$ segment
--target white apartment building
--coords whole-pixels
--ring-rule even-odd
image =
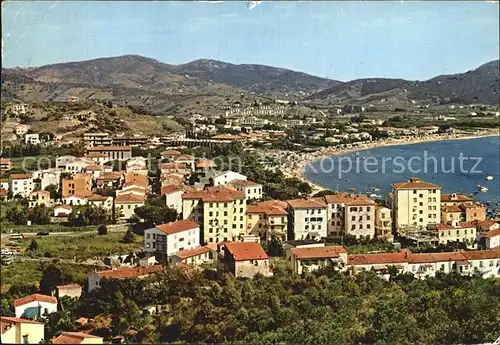
[[[9,190],[11,190],[13,196],[20,195],[23,197],[27,198],[34,189],[34,185],[33,178],[31,174],[13,174],[9,176],[10,183]]]
[[[261,199],[262,197],[262,190],[263,186],[260,184],[252,181],[246,180],[234,180],[229,182],[229,185],[239,191],[241,191],[245,192],[245,197],[247,201],[253,199]]]
[[[441,187],[437,185],[423,181],[416,177],[411,179],[407,182],[393,183],[392,193],[390,196],[390,202],[392,203],[393,221],[397,229],[404,227],[421,227],[425,228],[429,225],[438,224],[441,222]]]
[[[455,242],[461,242],[466,243],[468,248],[475,248],[475,241],[477,237],[476,231],[476,227],[473,223],[469,222],[461,222],[457,220],[453,220],[447,224],[441,223],[437,225],[437,229],[438,233],[439,243],[444,245]]]
[[[226,185],[230,182],[234,180],[247,180],[247,176],[231,171],[224,171],[220,172],[215,172],[210,178],[211,181],[213,186],[224,186]]]
[[[327,237],[327,215],[328,207],[323,198],[312,198],[308,199],[300,199],[288,200],[290,220],[289,225],[294,240],[307,239],[318,239]]]
[[[188,249],[193,249],[200,246],[200,225],[188,219],[159,225],[153,228],[145,230],[145,234],[144,238],[145,244],[145,251],[151,253],[160,253],[165,255],[168,257],[180,251]]]

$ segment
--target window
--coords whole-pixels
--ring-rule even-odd
[[[227,216],[228,214],[228,212],[226,211],[224,211],[224,216]]]
[[[370,212],[371,208],[369,207],[367,207],[366,211],[367,209],[367,212]]]
[[[211,217],[213,216],[213,212],[211,210],[209,213],[210,218]]]
[[[414,197],[413,202],[417,202],[417,198],[415,198]]]
[[[367,229],[370,229],[371,227],[371,225],[369,224],[367,224]]]
[[[252,215],[248,215],[248,218],[249,220],[252,219]]]
[[[213,242],[213,238],[211,236],[209,239],[209,242]]]
[[[417,194],[417,190],[413,190],[413,194]]]
[[[23,335],[23,344],[29,344],[28,335]]]
[[[213,207],[213,203],[209,203],[209,207],[212,208]]]
[[[152,234],[148,233],[146,235],[147,240],[148,239],[150,239],[150,235]]]

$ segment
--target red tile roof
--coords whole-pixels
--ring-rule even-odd
[[[120,179],[122,177],[122,173],[120,172],[105,172],[98,177],[98,180],[108,181],[112,181]]]
[[[197,248],[183,250],[173,254],[182,260],[210,252],[210,249],[207,247],[201,247]]]
[[[366,254],[356,254],[348,255],[348,264],[353,265],[357,265],[380,264],[384,264],[403,263],[407,261],[407,253],[403,252],[399,252],[395,253],[388,253]]]
[[[161,152],[160,155],[163,156],[177,156],[183,154],[179,151],[175,150],[168,150]]]
[[[245,192],[241,191],[238,191],[223,187],[210,187],[201,191],[197,191],[187,192],[182,195],[182,199],[201,199],[205,202],[230,202],[237,199],[245,199]]]
[[[474,223],[477,227],[488,228],[489,228],[495,225],[497,222],[490,220],[484,220],[482,221],[475,221]]]
[[[454,230],[459,229],[463,229],[476,228],[475,224],[474,224],[471,222],[462,222],[456,227],[455,227],[449,224],[443,223],[438,224],[437,226],[437,230],[439,231]]]
[[[10,177],[13,180],[27,179],[31,179],[32,177],[32,175],[30,174],[11,174]]]
[[[423,181],[417,178],[411,178],[409,181],[405,182],[394,183],[392,184],[395,189],[441,189],[441,187],[437,185]]]
[[[447,213],[461,213],[462,211],[462,210],[459,206],[455,206],[454,205],[450,206],[445,206],[443,207],[443,211]]]
[[[291,250],[295,258],[299,259],[334,258],[338,258],[340,253],[346,253],[345,247],[341,246],[327,246],[323,247],[304,247],[292,248]]]
[[[248,180],[244,180],[236,179],[229,182],[230,184],[240,186],[251,187],[262,186],[261,184]]]
[[[452,198],[452,194],[441,194],[441,202],[468,202],[472,201],[472,198],[469,197],[462,194],[459,194],[457,193],[455,198]]]
[[[327,204],[335,204],[356,205],[366,205],[370,206],[376,203],[365,195],[355,194],[343,192],[343,193],[332,194],[330,195],[325,195],[324,198]]]
[[[16,307],[30,303],[35,301],[49,303],[57,304],[57,299],[56,297],[39,294],[35,294],[27,296],[21,298],[15,299],[13,303],[14,307]]]
[[[182,220],[174,222],[158,225],[154,228],[156,228],[164,232],[169,235],[185,231],[195,229],[200,227],[200,225],[195,222],[191,221],[192,220],[184,219],[186,220]]]
[[[327,204],[323,201],[317,200],[320,198],[316,198],[312,199],[299,199],[287,200],[287,203],[293,208],[301,209],[308,208],[327,208]]]
[[[185,162],[173,162],[169,163],[164,163],[160,165],[160,170],[169,170],[182,169],[186,169],[186,167],[187,167]]]
[[[174,157],[174,162],[183,161],[193,161],[194,159],[194,157],[190,155],[185,154],[181,154],[181,155]]]
[[[497,236],[500,236],[500,228],[497,229],[493,230],[492,230],[485,233],[484,234],[485,237],[489,238]]]
[[[141,203],[145,201],[145,196],[141,195],[141,196],[130,193],[131,194],[121,194],[116,196],[115,200],[115,204],[118,203],[120,204],[125,203]]]
[[[277,206],[274,206],[270,204],[265,205],[259,204],[255,204],[257,205],[251,205],[247,206],[246,214],[259,213],[263,213],[270,216],[275,215],[287,215],[287,211],[281,207]]]
[[[88,195],[87,198],[90,201],[106,201],[109,197],[110,196],[106,196],[95,194],[90,194],[92,195]]]
[[[469,260],[479,260],[496,259],[500,259],[500,248],[495,248],[497,249],[488,250],[462,251],[463,255]]]
[[[442,252],[438,253],[413,253],[408,256],[408,263],[433,263],[437,262],[458,261],[466,261],[466,257],[464,256],[462,252]]]
[[[58,289],[66,289],[77,288],[81,288],[81,286],[80,285],[75,283],[70,283],[72,284],[59,285],[55,287]]]
[[[68,210],[72,210],[72,206],[71,205],[63,204],[61,205],[57,205],[53,208],[63,208]]]
[[[211,168],[216,167],[216,165],[214,161],[210,160],[201,160],[196,163],[196,168]]]
[[[86,338],[98,339],[102,339],[104,338],[100,337],[80,332],[62,332],[59,336],[53,339],[52,338],[52,343],[55,344],[79,344],[83,342]]]
[[[2,334],[9,329],[9,325],[13,325],[19,323],[38,324],[43,325],[43,323],[41,322],[25,319],[13,317],[1,316],[0,319],[0,324],[1,332]]]
[[[166,185],[161,187],[161,195],[164,195],[180,191],[183,191],[183,187],[179,186],[171,185]]]
[[[163,266],[159,265],[151,265],[153,266],[142,267],[138,267],[122,268],[102,271],[96,272],[101,278],[114,279],[136,278],[146,276],[153,273],[163,270]]]
[[[253,242],[227,242],[225,246],[227,250],[233,257],[235,261],[255,260],[259,260],[268,259],[268,255],[261,246],[260,244]]]

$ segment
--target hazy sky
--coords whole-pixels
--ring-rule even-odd
[[[3,67],[36,66],[53,63],[129,54],[137,54],[154,58],[166,63],[179,64],[202,58],[209,58],[234,63],[256,63],[288,68],[332,79],[346,80],[363,77],[387,77],[423,80],[440,74],[464,72],[499,57],[499,2],[426,2],[265,2],[251,5],[247,2],[73,2],[16,2],[2,2]]]

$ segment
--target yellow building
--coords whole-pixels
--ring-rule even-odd
[[[439,224],[441,221],[441,187],[437,185],[423,181],[415,177],[406,182],[393,183],[391,199],[395,228],[400,229],[406,227],[426,227],[430,224]]]
[[[268,242],[272,236],[276,236],[283,241],[287,241],[287,234],[288,214],[286,210],[287,204],[284,202],[273,200],[259,203],[255,205],[251,205],[247,207],[246,216],[247,214],[247,233],[259,236],[262,242]]]
[[[387,240],[392,242],[393,238],[392,231],[392,213],[389,208],[377,205],[375,207],[375,235],[379,238]]]
[[[236,241],[240,235],[246,235],[246,204],[245,193],[241,191],[237,191],[220,186],[218,187],[209,187],[205,190],[193,192],[187,192],[182,195],[183,211],[183,219],[189,219],[200,224],[201,238],[203,243],[218,243],[224,241]]]
[[[4,344],[38,344],[44,341],[44,323],[21,318],[1,316],[0,325],[1,323],[1,342]]]

